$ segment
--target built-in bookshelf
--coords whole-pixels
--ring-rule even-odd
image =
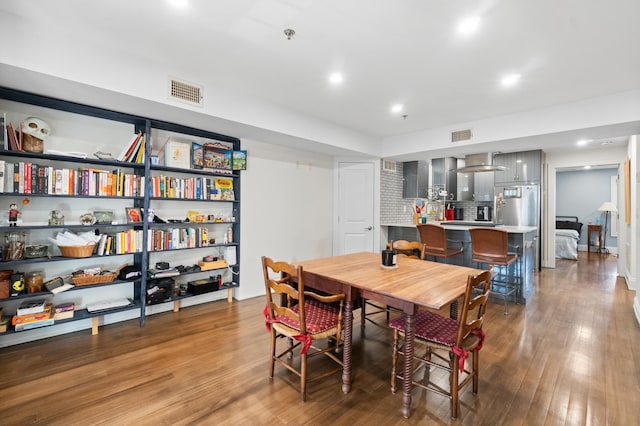
[[[177,164],[157,160],[164,155],[168,140],[190,147],[187,153],[210,146],[230,157],[232,151],[241,149],[239,139],[182,125],[37,95],[7,88],[0,88],[0,115],[3,119],[3,135],[0,147],[0,169],[4,174],[0,188],[0,196],[8,207],[15,204],[20,213],[15,223],[0,215],[0,232],[4,238],[18,234],[27,246],[47,246],[47,256],[0,260],[0,269],[26,274],[36,270],[42,271],[45,281],[83,269],[99,267],[116,273],[124,264],[138,268],[141,276],[129,280],[117,278],[109,282],[77,286],[55,295],[43,288],[40,292],[23,293],[3,298],[0,287],[0,304],[5,316],[12,315],[21,301],[44,296],[55,304],[73,300],[77,303],[74,318],[54,322],[50,335],[56,334],[55,325],[91,318],[94,333],[105,316],[136,312],[142,326],[149,314],[165,310],[177,310],[186,300],[196,304],[202,295],[189,293],[193,282],[218,280],[220,285],[212,290],[226,290],[227,299],[231,300],[232,290],[240,285],[239,265],[240,207],[240,172],[227,169],[227,164],[216,163],[214,170],[191,160]],[[90,256],[76,258],[63,255],[49,240],[62,231],[94,234],[98,240]],[[180,267],[180,274],[171,278],[176,282],[169,297],[163,298],[166,308],[150,305],[153,283],[147,272],[160,262]],[[42,152],[14,149],[25,146],[20,134],[20,124],[29,117],[37,117],[50,125],[50,134],[45,140]],[[131,299],[131,305],[93,314],[86,310],[86,305],[115,297]],[[15,130],[16,145],[11,144],[6,129],[9,122]],[[96,212],[112,214],[107,222],[96,222]],[[59,223],[50,219],[54,211],[63,217]],[[213,257],[218,263],[202,262]],[[202,303],[212,301],[212,297],[204,297]],[[30,333],[36,330],[25,330],[18,333]]]

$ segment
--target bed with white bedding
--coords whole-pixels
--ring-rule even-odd
[[[583,224],[579,222],[577,217],[573,216],[556,216],[555,247],[555,257],[558,258],[578,260],[578,252],[577,248],[580,237],[581,228]]]

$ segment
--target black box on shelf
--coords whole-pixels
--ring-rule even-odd
[[[197,295],[214,291],[219,290],[220,285],[218,280],[214,277],[209,278],[197,280],[188,282],[187,292],[193,295]]]
[[[171,278],[164,278],[147,280],[147,286],[146,304],[149,305],[157,304],[167,302],[172,300],[175,281]]]

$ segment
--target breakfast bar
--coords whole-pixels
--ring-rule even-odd
[[[537,241],[537,228],[530,226],[513,226],[495,225],[495,229],[502,229],[508,232],[510,249],[518,254],[520,264],[522,268],[522,286],[511,301],[525,305],[532,293],[533,285],[533,276],[536,263]],[[471,222],[455,221],[439,222],[447,230],[447,240],[458,241],[462,243],[464,250],[463,254],[449,258],[447,263],[471,267],[476,267],[471,258],[471,242],[469,229],[484,224]],[[382,239],[385,247],[387,241],[402,239],[411,240],[419,240],[419,236],[415,225],[411,223],[382,224]]]

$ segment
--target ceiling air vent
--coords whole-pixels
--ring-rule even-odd
[[[471,129],[467,129],[465,130],[455,131],[451,133],[451,140],[453,143],[458,142],[467,141],[471,139],[472,138],[472,134]]]
[[[203,106],[203,87],[195,84],[189,83],[172,78],[169,79],[169,98],[182,102],[197,106]]]
[[[382,166],[382,170],[388,172],[396,172],[397,170],[397,164],[395,161],[391,160],[383,159]]]

